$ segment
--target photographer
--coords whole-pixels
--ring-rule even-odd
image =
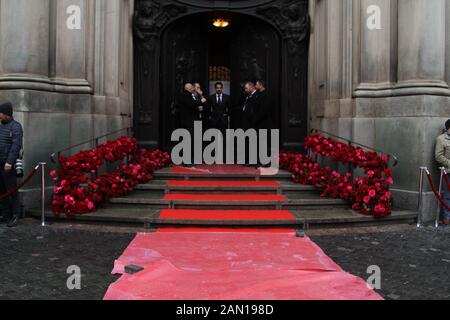
[[[19,157],[23,144],[23,130],[21,124],[14,120],[12,104],[9,102],[0,102],[0,179],[0,195],[6,194],[9,191],[17,187],[17,178],[14,166]],[[20,194],[17,192],[2,202],[2,222],[7,224],[8,227],[16,227],[19,221],[21,211]]]

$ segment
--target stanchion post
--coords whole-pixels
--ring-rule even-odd
[[[420,167],[419,183],[418,202],[418,218],[417,227],[420,228],[422,227],[422,219],[423,201],[423,197],[424,177],[424,172],[428,170],[426,167]]]
[[[447,174],[446,169],[445,167],[441,167],[439,168],[440,172],[440,179],[439,190],[439,194],[442,195],[443,189],[443,183],[444,175],[446,175]],[[441,211],[442,206],[438,198],[438,205],[435,222],[435,228],[437,228],[439,227],[439,223]]]
[[[46,226],[45,215],[45,189],[46,185],[45,180],[45,170],[47,163],[42,162],[39,165],[41,169],[41,199],[42,219],[42,227],[44,227]]]

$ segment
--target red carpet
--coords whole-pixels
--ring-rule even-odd
[[[368,288],[364,281],[345,272],[328,257],[308,238],[297,238],[291,233],[165,233],[139,234],[115,265],[114,273],[124,275],[115,284],[111,285],[105,297],[106,300],[124,299],[169,300],[291,300],[317,299],[334,300],[342,299],[351,300],[370,299],[381,300],[380,296]],[[146,269],[142,272],[132,275],[123,274],[125,265],[138,265]]]
[[[171,201],[226,201],[230,202],[237,201],[252,201],[256,202],[267,201],[288,201],[285,197],[281,195],[269,194],[168,194],[164,196],[164,200]]]
[[[273,181],[212,181],[206,180],[208,181],[170,181],[166,184],[170,187],[271,187],[276,188],[280,186],[279,182]]]
[[[104,300],[303,300],[307,299],[316,300],[382,300],[380,296],[372,290],[368,289],[365,281],[346,273],[337,265],[315,244],[308,238],[297,238],[294,230],[284,229],[249,229],[217,228],[217,224],[211,228],[173,228],[159,229],[157,233],[143,234],[138,235],[115,264],[113,274],[122,274],[121,278],[109,288]],[[285,221],[295,221],[295,217],[288,211],[279,210],[161,210],[160,218],[169,219],[217,221],[257,221],[262,220]],[[163,199],[171,201],[201,201],[226,202],[244,201],[257,203],[264,201],[288,201],[284,196],[275,194],[183,194],[176,193],[166,195]],[[226,187],[243,186],[279,187],[279,183],[271,181],[172,181],[167,184],[173,187],[194,187],[201,186]],[[258,170],[237,166],[199,166],[193,169],[176,167],[172,168],[172,172],[202,174],[255,174]],[[134,275],[123,274],[127,265],[139,265],[145,269]]]
[[[219,221],[221,220],[232,221],[237,221],[241,220],[246,221],[258,221],[262,220],[285,221],[296,221],[295,217],[288,211],[276,210],[208,210],[179,210],[167,209],[161,211],[160,216],[161,219],[199,220]]]
[[[227,228],[223,228],[211,227],[206,226],[199,228],[188,227],[184,227],[162,228],[158,229],[158,233],[270,233],[285,233],[293,235],[296,234],[294,230],[283,228],[230,228],[232,227]]]

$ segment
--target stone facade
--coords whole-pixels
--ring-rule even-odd
[[[435,138],[442,133],[444,123],[450,116],[449,66],[450,60],[449,34],[450,18],[450,5],[444,0],[369,0],[355,1],[349,0],[331,1],[316,1],[311,4],[311,14],[314,18],[314,26],[311,39],[310,58],[310,105],[311,125],[369,146],[397,155],[400,163],[394,169],[395,184],[393,191],[395,206],[412,210],[417,209],[418,171],[420,166],[427,166],[437,174],[437,165],[434,160]],[[437,202],[428,187],[424,207],[427,220],[434,219]]]
[[[131,125],[132,87],[132,34],[130,22],[133,11],[133,1],[123,0],[0,0],[0,97],[11,100],[14,104],[16,117],[24,126],[25,161],[28,171],[37,163],[41,161],[49,162],[49,156],[54,152],[90,139]],[[38,177],[24,193],[26,205],[37,205],[39,180]]]
[[[407,209],[415,209],[417,204],[418,167],[424,165],[438,171],[433,156],[434,138],[441,133],[444,121],[450,117],[450,5],[444,0],[311,0],[310,4],[311,30],[309,64],[309,129],[318,128],[399,156],[399,164],[395,169],[394,201],[397,206]],[[133,43],[132,20],[135,2],[131,0],[0,0],[0,97],[10,99],[16,107],[17,119],[24,124],[26,161],[28,169],[40,161],[47,161],[51,153],[68,146],[131,125],[133,110]],[[436,205],[432,195],[428,190],[425,203],[426,216],[433,217]],[[25,191],[28,204],[35,204],[33,188],[38,186],[37,179],[30,189]],[[210,1],[212,9],[227,6],[228,1]],[[253,1],[242,1],[243,9]],[[272,1],[255,1],[266,6]],[[180,0],[180,4],[197,2]],[[204,6],[209,1],[200,1]]]

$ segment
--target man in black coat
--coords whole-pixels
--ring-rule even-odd
[[[261,102],[259,94],[256,88],[254,83],[250,82],[245,84],[244,89],[246,95],[243,99],[241,108],[239,114],[239,123],[240,123],[239,127],[245,131],[251,129],[256,129],[256,112],[259,112]]]
[[[208,110],[209,116],[208,127],[220,130],[224,135],[229,126],[230,97],[230,96],[223,93],[223,83],[217,82],[215,86],[216,93],[209,97]]]
[[[207,100],[197,95],[194,85],[187,83],[184,88],[183,93],[179,96],[177,104],[178,106],[178,112],[180,127],[181,129],[185,129],[189,131],[191,136],[192,145],[191,154],[191,163],[185,163],[186,166],[193,166],[194,146],[194,122],[199,120],[201,118],[200,115],[204,110],[204,105],[206,104]]]
[[[255,115],[255,129],[259,130],[261,129],[265,129],[269,130],[274,128],[273,119],[273,108],[272,97],[268,93],[265,84],[262,80],[258,80],[256,84],[256,89],[258,90],[260,102],[258,111]]]
[[[188,130],[193,137],[194,122],[199,119],[199,114],[203,112],[203,105],[205,105],[207,101],[206,99],[198,97],[196,93],[195,88],[191,83],[186,84],[183,92],[180,96],[178,100],[179,115],[180,127]]]
[[[12,104],[7,101],[5,102],[0,102],[0,179],[0,191],[1,195],[5,194],[17,187],[17,178],[15,170],[15,164],[20,155],[20,152],[23,146],[23,132],[22,125],[13,119],[13,111]],[[17,192],[2,202],[2,222],[6,222],[9,227],[14,227],[18,224],[21,212],[21,206],[19,193]]]
[[[255,87],[255,84],[251,82],[247,82],[244,87],[245,94],[241,97],[241,100],[238,106],[235,110],[234,115],[234,120],[236,128],[244,131],[248,131],[250,129],[256,129],[255,115],[260,108],[260,103],[259,94]],[[250,157],[249,153],[250,149],[248,143],[246,143],[245,153],[246,155],[246,165],[250,165]]]

